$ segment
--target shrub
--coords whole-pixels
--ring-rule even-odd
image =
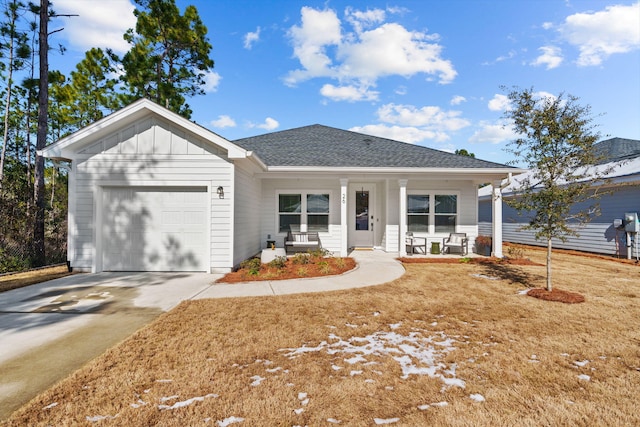
[[[308,253],[312,258],[317,258],[315,259],[323,258],[327,257],[331,255],[331,252],[326,249],[322,248],[316,248],[318,249],[309,250]]]
[[[480,235],[476,237],[475,242],[476,246],[480,246],[491,247],[492,245],[492,236]]]
[[[346,267],[346,261],[341,257],[335,259],[335,264],[337,268],[342,269]]]
[[[523,259],[524,257],[524,249],[521,247],[514,246],[511,246],[507,247],[507,254],[508,258],[517,259]]]
[[[269,266],[278,269],[282,269],[286,267],[286,264],[287,260],[286,256],[276,256],[274,260],[272,260],[269,264]]]
[[[333,270],[327,261],[321,261],[317,263],[319,270],[320,273],[324,275],[326,275],[331,274]]]
[[[301,253],[297,253],[293,256],[292,261],[292,263],[298,265],[305,265],[310,263],[310,255],[308,254]]]
[[[253,258],[246,260],[241,263],[241,268],[245,270],[247,270],[247,274],[254,276],[259,275],[261,267],[261,263],[259,258]]]
[[[299,267],[297,271],[297,275],[301,277],[304,277],[308,275],[308,269],[305,267]]]

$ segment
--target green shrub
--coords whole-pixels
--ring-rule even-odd
[[[308,275],[308,269],[305,267],[299,267],[297,271],[297,275],[300,277],[304,277]]]
[[[286,267],[286,264],[287,260],[286,256],[276,256],[269,264],[269,266],[278,269],[282,269]]]
[[[30,268],[29,260],[25,258],[18,256],[12,256],[7,254],[4,250],[0,249],[0,273],[17,272],[26,270]]]
[[[320,273],[324,275],[326,275],[331,274],[333,270],[327,261],[321,261],[317,263]]]
[[[246,260],[241,263],[241,267],[242,269],[247,270],[247,274],[254,276],[259,275],[261,267],[261,262],[259,258],[253,258]]]
[[[308,253],[311,257],[316,259],[328,257],[331,255],[331,252],[326,249],[322,248],[316,248],[318,249],[309,250]]]
[[[346,267],[346,261],[341,257],[335,259],[335,264],[337,268],[342,269]]]

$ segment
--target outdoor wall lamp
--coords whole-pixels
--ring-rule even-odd
[[[217,193],[220,199],[224,199],[224,190],[222,186],[218,186],[217,191]]]

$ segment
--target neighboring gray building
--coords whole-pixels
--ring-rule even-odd
[[[640,140],[613,138],[601,142],[596,145],[597,153],[604,158],[599,167],[604,168],[614,166],[613,172],[608,176],[613,193],[605,195],[600,199],[601,214],[579,230],[579,237],[569,237],[565,243],[554,239],[553,244],[554,248],[569,249],[627,257],[625,230],[616,229],[613,224],[615,219],[622,219],[626,212],[640,212]],[[520,229],[529,221],[526,215],[521,216],[512,208],[503,202],[503,241],[510,242],[546,246],[546,242],[535,240],[533,231]],[[491,235],[491,223],[492,219],[491,196],[492,187],[490,185],[479,189],[479,235]],[[502,194],[503,198],[509,198],[512,194],[512,189],[518,185],[519,177],[515,177],[510,185],[503,188]],[[577,211],[587,207],[577,205],[573,208]]]

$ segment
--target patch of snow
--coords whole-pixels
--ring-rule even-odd
[[[161,403],[167,402],[167,401],[176,399],[180,396],[178,395],[174,395],[166,397],[161,397],[160,400]]]
[[[497,277],[484,275],[482,274],[471,274],[471,276],[488,280],[499,280],[499,278]]]
[[[326,421],[333,424],[340,424],[341,422],[341,420],[339,420],[332,418],[328,418]]]
[[[377,311],[373,313],[373,316],[377,316],[376,317],[380,315],[380,312]]]
[[[564,357],[568,357],[571,356],[567,353],[561,353],[560,355]]]
[[[374,418],[374,421],[376,425],[379,425],[396,423],[401,419],[399,418],[387,418],[389,419]]]
[[[255,376],[250,377],[250,379],[254,380],[250,385],[250,386],[255,387],[260,385],[263,380],[267,379],[258,375],[253,375]]]
[[[343,369],[342,367],[336,365],[332,365],[332,369],[335,371],[337,371]]]
[[[94,416],[86,416],[86,420],[89,422],[97,422],[108,419],[115,419],[118,415],[113,416],[109,415],[104,416],[102,415],[98,415]]]
[[[402,324],[402,322],[400,322],[393,324],[389,324],[389,327],[393,330],[398,329]]]
[[[230,425],[230,424],[239,423],[244,422],[244,418],[232,416],[216,422],[216,423],[218,427],[226,427]]]
[[[353,376],[360,375],[364,372],[361,370],[353,370],[351,371],[350,372],[350,376]]]
[[[183,407],[188,406],[196,402],[204,401],[207,398],[216,398],[219,396],[216,394],[208,394],[204,396],[195,397],[188,399],[184,401],[180,401],[170,406],[166,405],[158,405],[159,410],[171,410]]]
[[[359,325],[349,323],[345,323],[345,326],[352,328],[357,328],[358,326]]]
[[[300,403],[305,406],[308,405],[308,404],[310,400],[311,399],[307,398],[303,400],[302,399]]]
[[[140,399],[137,399],[139,400],[135,403],[130,404],[130,408],[131,407],[135,409],[139,408],[139,407],[147,405],[148,403]]]
[[[573,364],[579,367],[583,367],[587,365],[589,362],[589,360],[585,360],[581,361],[574,361]]]
[[[308,396],[308,394],[304,392],[299,392],[298,394],[298,398],[299,400],[303,400],[307,398]]]
[[[385,386],[385,389],[390,391],[394,390],[394,387],[392,386]]]
[[[484,402],[485,400],[484,396],[483,396],[480,394],[471,394],[469,397],[476,402]]]
[[[588,375],[584,374],[580,374],[579,376],[578,374],[578,378],[581,380],[588,381],[590,381],[591,377]]]
[[[275,367],[277,368],[267,369],[266,368],[266,372],[270,373],[274,373],[279,371],[283,369],[282,367]]]
[[[43,406],[43,410],[51,409],[52,408],[57,406],[59,404],[56,402],[54,402],[50,404],[44,407]]]
[[[435,322],[435,321],[431,323],[431,326],[435,326],[433,327],[437,326],[438,322]]]
[[[525,289],[517,291],[517,294],[520,295],[527,295],[527,294],[529,290],[530,289]]]
[[[443,407],[448,406],[448,402],[444,401],[442,401],[440,402],[432,403],[431,406]]]
[[[156,381],[156,382],[161,383],[170,383],[174,380],[170,379],[159,379],[157,380]]]
[[[303,408],[297,408],[299,409],[294,409],[293,413],[294,412],[297,415],[303,414],[304,410]]]
[[[344,361],[350,364],[355,364],[361,362],[365,362],[368,360],[366,359],[360,355],[357,355],[353,357],[348,359],[344,359]]]
[[[418,408],[420,410],[426,410],[430,408],[430,405],[428,404],[422,404],[424,405],[419,405]]]

